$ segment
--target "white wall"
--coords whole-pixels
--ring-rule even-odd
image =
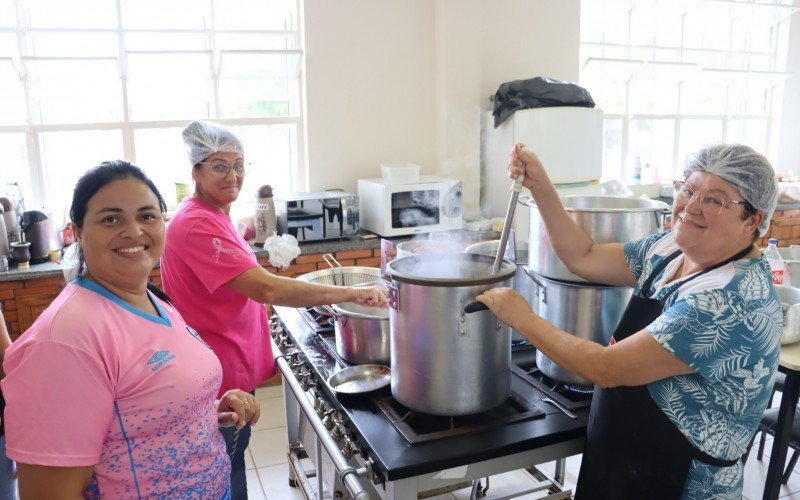
[[[478,211],[480,183],[480,142],[481,108],[489,107],[489,98],[504,81],[542,76],[578,81],[579,0],[374,0],[367,2],[351,0],[305,0],[307,70],[308,188],[314,190],[338,187],[355,192],[357,178],[379,176],[378,163],[390,161],[403,161],[422,164],[424,173],[452,176],[464,180],[465,215],[473,215]]]

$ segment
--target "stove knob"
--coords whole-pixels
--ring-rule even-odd
[[[331,437],[338,443],[340,442],[344,435],[344,433],[340,425],[336,425],[332,430],[331,433]]]
[[[317,414],[321,416],[324,412],[326,408],[326,403],[322,396],[321,395],[317,393],[315,396],[314,403],[314,407],[317,413]]]
[[[297,374],[298,379],[301,387],[303,391],[308,391],[310,387],[311,387],[313,383],[311,379],[311,374],[307,372],[304,372]]]
[[[352,457],[353,455],[358,453],[358,450],[355,444],[349,436],[345,435],[343,438],[343,442],[341,450],[340,450],[344,456],[344,457],[348,459]]]
[[[331,419],[331,415],[335,410],[329,409],[331,410],[324,411],[323,415],[321,415],[323,424],[324,425],[326,429],[330,431],[334,426],[334,422],[332,418]]]

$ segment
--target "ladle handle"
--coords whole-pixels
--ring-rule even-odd
[[[524,174],[521,174],[515,179],[510,188],[512,192],[507,211],[496,256],[492,270],[492,274],[496,274],[499,272],[505,251],[509,236],[518,198],[521,190],[523,186]]]

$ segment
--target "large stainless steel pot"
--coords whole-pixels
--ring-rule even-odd
[[[351,302],[330,305],[335,321],[335,340],[337,353],[344,359],[353,364],[379,364],[388,365],[390,361],[390,337],[389,310],[385,308],[365,306]]]
[[[581,338],[607,345],[623,313],[632,294],[632,288],[611,286],[576,284],[549,279],[526,270],[535,285],[535,299],[532,303],[532,309],[540,316],[558,328]],[[536,353],[536,365],[545,375],[559,382],[583,386],[593,385],[590,381],[559,366],[540,351]]]
[[[601,196],[563,196],[561,200],[569,216],[597,243],[624,242],[636,240],[656,233],[663,228],[663,217],[669,213],[668,204],[654,200]],[[556,280],[578,282],[587,282],[583,278],[571,273],[556,255],[535,201],[528,201],[530,207],[528,267],[535,273]]]
[[[462,415],[483,412],[505,401],[510,391],[510,364],[511,354],[510,329],[504,325],[488,310],[471,313],[464,313],[465,305],[474,301],[475,296],[490,288],[510,285],[510,281],[516,270],[515,264],[505,260],[497,274],[491,274],[494,257],[476,254],[455,253],[417,255],[395,259],[386,266],[392,281],[389,291],[390,306],[392,394],[402,404],[413,410],[436,415]]]

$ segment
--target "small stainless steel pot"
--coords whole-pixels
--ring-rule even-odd
[[[337,353],[345,360],[353,364],[373,364],[388,365],[390,361],[391,340],[390,335],[389,310],[385,308],[365,306],[350,302],[329,306],[335,321],[335,337]]]

